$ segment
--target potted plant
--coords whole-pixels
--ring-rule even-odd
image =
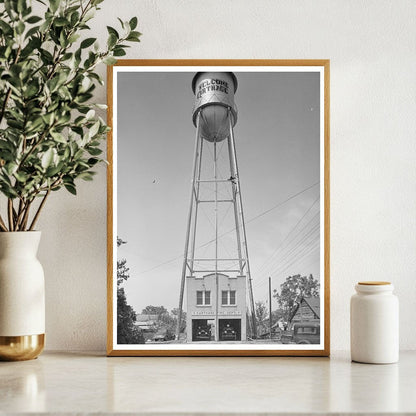
[[[64,189],[75,195],[77,179],[92,181],[95,165],[103,161],[100,146],[109,128],[96,111],[106,106],[92,102],[94,88],[103,82],[95,69],[100,63],[115,64],[116,57],[125,55],[128,42],[139,42],[140,33],[136,31],[137,17],[125,22],[119,19],[121,26],[120,31],[108,26],[108,38],[106,48],[101,51],[94,37],[85,36],[89,31],[88,23],[103,0],[38,0],[34,9],[28,0],[0,0],[0,254],[0,359],[20,360],[34,358],[42,351],[44,343],[44,285],[43,270],[36,257],[40,234],[36,229],[37,221],[50,194]]]

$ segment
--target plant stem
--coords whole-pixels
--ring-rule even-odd
[[[20,198],[18,208],[17,215],[15,215],[14,222],[14,228],[17,232],[19,228],[19,226],[18,228],[19,222],[19,220],[21,216],[22,208],[22,201]]]
[[[19,201],[19,205],[17,218],[15,224],[15,229],[16,231],[20,231],[21,229],[21,225],[22,221],[25,211],[26,204],[22,199]]]
[[[0,228],[2,231],[6,231],[6,232],[8,231],[6,226],[0,214]]]
[[[8,201],[8,217],[9,227],[9,231],[14,231],[13,222],[13,203],[12,199],[9,198]]]
[[[29,228],[29,231],[32,231],[38,219],[40,213],[43,207],[50,192],[50,190],[49,188],[42,200],[35,215]]]
[[[21,224],[20,229],[23,231],[25,231],[27,225],[29,213],[30,207],[33,200],[31,200],[26,204],[25,211]]]

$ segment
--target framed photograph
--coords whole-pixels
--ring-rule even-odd
[[[122,60],[108,69],[108,123],[111,128],[108,138],[108,328],[107,353],[111,356],[329,356],[329,314],[329,60]]]

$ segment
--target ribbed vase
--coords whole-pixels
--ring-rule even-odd
[[[14,361],[34,359],[42,352],[44,347],[45,329],[45,301],[44,274],[42,266],[36,257],[41,235],[40,231],[30,231],[26,232],[0,232],[0,360]]]

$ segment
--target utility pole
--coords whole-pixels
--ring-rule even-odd
[[[272,339],[272,304],[271,287],[271,277],[269,277],[269,325],[270,335],[270,339]]]

